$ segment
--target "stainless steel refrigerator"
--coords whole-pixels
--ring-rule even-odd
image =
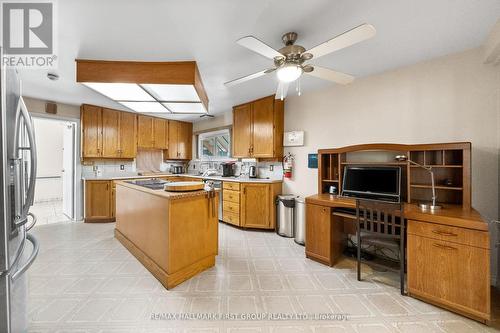
[[[37,256],[39,247],[37,239],[28,232],[36,222],[36,217],[28,211],[33,204],[36,174],[36,146],[32,122],[21,95],[21,83],[15,69],[0,67],[0,118],[1,122],[0,135],[0,155],[1,163],[0,186],[0,309],[0,332],[10,333],[27,332],[27,281],[26,272]],[[2,54],[0,48],[0,60]]]

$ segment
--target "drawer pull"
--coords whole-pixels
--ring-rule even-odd
[[[439,244],[435,243],[433,243],[433,246],[439,248],[449,250],[457,250],[456,248],[449,246]]]
[[[433,233],[441,236],[452,236],[454,237],[459,236],[457,234],[449,232],[442,231],[436,230],[432,230]]]

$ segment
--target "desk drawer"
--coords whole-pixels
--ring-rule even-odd
[[[239,214],[231,213],[233,212],[224,211],[223,214],[223,221],[227,223],[229,223],[233,225],[240,226],[240,218]]]
[[[230,182],[224,181],[223,184],[223,189],[226,189],[235,191],[239,191],[240,189],[240,184],[236,182]]]
[[[419,236],[466,245],[487,249],[489,249],[489,237],[487,232],[480,231],[469,229],[431,223],[421,222],[422,221],[408,220],[408,233]]]
[[[223,190],[223,200],[225,201],[237,203],[239,204],[240,200],[240,192],[231,190]]]
[[[237,203],[226,201],[224,198],[223,205],[223,211],[232,212],[230,213],[238,214],[239,216],[239,211],[240,205]]]

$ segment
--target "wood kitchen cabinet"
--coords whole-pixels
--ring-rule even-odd
[[[102,144],[102,110],[100,107],[89,105],[82,105],[81,110],[81,121],[82,135],[81,133],[82,147],[81,149],[82,153],[82,157],[87,158],[97,158],[102,156],[102,150],[101,152]]]
[[[165,153],[166,159],[183,159],[181,160],[191,159],[192,153],[192,123],[183,122],[177,121],[169,121],[168,130],[168,150],[166,154]]]
[[[135,158],[137,154],[137,117],[135,114],[126,112],[120,112],[120,129],[119,133],[120,155],[121,158]]]
[[[129,159],[135,158],[137,153],[136,136],[136,116],[135,114],[89,105],[82,105],[81,110],[82,136],[82,158],[100,158]]]
[[[138,129],[138,133],[137,146],[141,148],[153,148],[154,137],[153,136],[153,117],[140,115],[137,117]]]
[[[270,208],[271,186],[268,184],[241,183],[241,211],[240,215],[241,219],[241,225],[245,227],[258,228],[271,228],[271,206]]]
[[[107,158],[119,158],[120,154],[119,152],[120,148],[120,112],[118,111],[102,108],[102,157]]]
[[[112,194],[112,181],[106,180],[85,180],[85,214],[84,216],[85,222],[109,222],[114,221],[114,212]]]
[[[407,265],[408,293],[413,296],[454,310],[481,321],[487,321],[490,317],[490,256],[488,232],[449,226],[445,226],[413,220],[408,221]]]
[[[222,220],[227,223],[246,228],[274,229],[276,224],[275,217],[275,199],[277,195],[281,193],[281,183],[252,183],[226,182],[223,182],[223,215]]]
[[[169,145],[168,144],[168,125],[169,121],[164,119],[151,117],[147,116],[139,115],[138,118],[138,141],[137,146],[141,148],[158,149],[167,149]]]
[[[153,121],[153,147],[159,149],[168,149],[168,120],[158,118],[154,118]]]
[[[233,157],[242,158],[250,157],[259,158],[281,158],[283,154],[284,109],[284,102],[280,100],[276,100],[273,95],[250,102],[233,107]]]
[[[251,104],[244,104],[233,108],[233,134],[232,141],[233,149],[232,153],[233,157],[246,157],[251,155],[252,133],[252,108]]]

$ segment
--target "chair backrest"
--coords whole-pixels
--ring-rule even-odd
[[[399,238],[404,234],[404,212],[402,203],[393,203],[370,200],[356,199],[356,214],[357,228],[361,231],[385,235],[400,239]]]

